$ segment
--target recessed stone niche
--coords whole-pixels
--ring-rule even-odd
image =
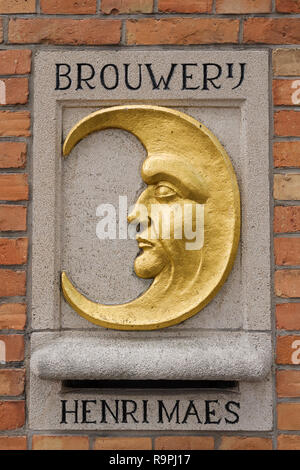
[[[182,50],[67,51],[37,52],[35,59],[33,190],[32,311],[30,399],[29,411],[31,428],[35,430],[136,430],[268,430],[272,428],[272,382],[269,375],[271,365],[270,301],[268,109],[268,55],[266,51],[232,50],[213,51],[193,48]],[[195,316],[175,326],[155,331],[116,331],[97,326],[80,317],[64,300],[60,287],[60,274],[63,269],[72,274],[72,279],[89,298],[97,302],[116,304],[132,300],[146,290],[151,281],[139,279],[133,272],[133,264],[138,248],[135,240],[99,240],[96,236],[96,209],[100,203],[118,204],[119,195],[126,196],[131,206],[144,186],[140,173],[146,150],[133,135],[118,129],[111,129],[91,134],[73,149],[72,158],[62,159],[62,143],[68,132],[80,119],[101,108],[123,104],[154,104],[182,111],[200,121],[215,134],[228,153],[238,178],[242,208],[241,240],[234,266],[226,282],[211,302]]]

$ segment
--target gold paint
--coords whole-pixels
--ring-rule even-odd
[[[238,246],[240,230],[240,200],[236,177],[228,155],[215,136],[204,126],[196,120],[181,112],[158,106],[132,105],[107,108],[91,114],[75,125],[66,138],[63,149],[64,156],[68,155],[79,141],[93,132],[111,128],[119,128],[130,132],[136,136],[145,147],[147,154],[142,170],[142,178],[148,185],[139,198],[134,210],[129,216],[129,220],[139,219],[138,204],[142,203],[147,207],[154,203],[163,202],[167,206],[176,202],[181,206],[185,203],[203,203],[205,208],[204,246],[198,250],[189,251],[184,249],[185,239],[180,240],[174,239],[175,221],[170,240],[153,240],[142,233],[138,240],[142,253],[135,259],[135,270],[137,275],[144,278],[155,278],[149,289],[136,299],[128,303],[117,305],[105,305],[91,301],[78,291],[64,271],[61,278],[63,294],[66,300],[77,313],[91,322],[108,328],[124,330],[153,330],[177,324],[196,314],[210,302],[224,283],[232,268]]]

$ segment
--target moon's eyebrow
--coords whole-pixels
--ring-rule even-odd
[[[207,185],[201,175],[194,172],[193,168],[182,159],[171,155],[157,155],[146,158],[142,168],[142,176],[144,181],[148,184],[153,184],[162,181],[169,181],[179,188],[184,195],[186,197],[200,203],[204,203],[208,197],[208,192]]]

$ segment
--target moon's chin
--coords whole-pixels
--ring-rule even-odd
[[[140,277],[146,279],[154,278],[156,276],[161,272],[165,265],[165,260],[160,258],[153,253],[149,252],[144,252],[136,258],[134,265],[135,273]]]

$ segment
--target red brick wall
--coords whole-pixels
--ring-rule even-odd
[[[6,344],[6,365],[0,365],[0,449],[152,449],[300,449],[300,355],[296,354],[300,339],[300,92],[300,0],[0,0],[0,80],[4,82],[5,92],[0,98],[0,261],[0,340]],[[273,65],[273,95],[274,135],[272,139],[274,164],[272,179],[274,178],[274,221],[270,221],[274,232],[274,322],[277,330],[276,379],[278,396],[274,415],[275,425],[271,433],[210,433],[194,433],[188,436],[162,436],[139,433],[138,438],[129,433],[111,437],[78,435],[29,435],[25,419],[24,368],[26,313],[26,280],[29,268],[30,248],[27,232],[29,223],[27,209],[35,195],[30,193],[31,143],[31,105],[30,86],[31,52],[46,44],[53,45],[129,45],[191,45],[222,44],[269,49]]]

